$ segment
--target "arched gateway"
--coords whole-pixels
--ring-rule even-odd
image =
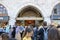
[[[0,27],[4,27],[2,26],[6,27],[4,26],[7,25],[9,20],[9,18],[7,10],[5,6],[1,4],[0,5]]]
[[[59,3],[55,5],[52,11],[51,17],[51,21],[56,22],[54,23],[60,24],[59,20],[60,22],[60,3]]]
[[[31,6],[27,6],[23,8],[22,7],[21,13],[20,11],[16,19],[16,23],[20,24],[21,22],[22,24],[23,25],[27,25],[25,26],[29,25],[33,25],[40,24],[43,22],[43,18],[40,11],[35,7]]]

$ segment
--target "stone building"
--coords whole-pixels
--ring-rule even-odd
[[[0,0],[0,13],[4,13],[3,11],[5,10],[1,10],[1,8],[6,9],[7,13],[5,14],[8,14],[9,18],[8,24],[10,25],[14,25],[16,23],[23,23],[24,25],[28,25],[32,23],[33,25],[36,24],[44,22],[43,21],[43,20],[48,22],[46,23],[52,23],[50,22],[54,21],[60,24],[59,20],[60,22],[60,0]],[[4,5],[5,8],[3,8]],[[1,20],[1,16],[0,18]],[[3,12],[1,12],[1,11],[2,11]]]

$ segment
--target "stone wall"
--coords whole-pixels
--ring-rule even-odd
[[[55,5],[58,5],[56,4],[60,3],[60,0],[0,0],[0,4],[3,4],[6,8],[8,12],[8,14],[10,17],[9,23],[10,25],[14,25],[16,20],[15,19],[18,15],[19,13],[22,9],[23,8],[26,6],[30,5],[36,7],[38,10],[39,8],[39,10],[43,16],[45,21],[47,21],[49,24],[51,22],[50,17],[50,16],[52,13],[52,11]]]

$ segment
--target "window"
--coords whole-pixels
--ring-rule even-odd
[[[7,11],[5,7],[1,4],[0,5],[0,14],[3,13],[7,13]]]
[[[60,16],[57,12],[57,8],[54,8],[53,13],[51,16],[51,19],[54,20],[60,20]]]
[[[57,8],[54,8],[54,14],[57,14]]]
[[[5,7],[5,5],[4,7],[1,3],[0,6],[0,22],[7,22],[9,19],[8,12],[7,14],[7,9]]]

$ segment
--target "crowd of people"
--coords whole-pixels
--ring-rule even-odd
[[[48,25],[47,26],[47,22],[45,20],[40,27],[39,24],[35,25],[36,26],[31,25],[27,26],[23,26],[18,24],[17,25],[15,24],[12,28],[10,25],[4,28],[0,28],[0,40],[60,40],[60,25],[55,26],[55,25],[56,24],[52,23]]]

